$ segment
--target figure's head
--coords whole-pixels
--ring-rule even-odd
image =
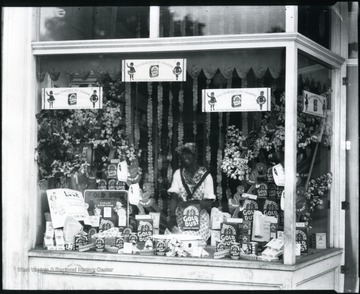
[[[180,155],[182,164],[184,167],[188,167],[193,165],[196,164],[197,160],[198,150],[197,152],[197,147],[195,143],[186,143],[183,145],[178,147],[176,150]]]
[[[53,91],[50,91],[50,94],[53,94]]]
[[[180,64],[180,62],[177,62],[176,65],[179,66]]]
[[[98,92],[95,90],[92,92],[95,94]]]
[[[260,95],[264,95],[264,91],[262,91],[261,90]]]

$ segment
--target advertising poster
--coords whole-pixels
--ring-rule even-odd
[[[65,220],[68,215],[79,221],[88,221],[89,216],[82,193],[78,191],[69,189],[51,189],[46,191],[50,210],[52,223],[54,228],[60,228],[64,226]]]
[[[122,82],[149,82],[156,81],[181,82],[186,81],[186,59],[137,59],[133,60],[122,60]]]
[[[202,112],[249,112],[266,111],[270,111],[271,107],[271,88],[240,88],[236,89],[202,89]]]
[[[100,226],[101,228],[101,222],[105,227],[102,229],[108,229],[112,227],[126,227],[129,223],[129,213],[128,192],[124,190],[85,190],[84,193],[85,202],[88,204],[88,209],[89,215],[95,215],[100,216],[101,220]]]
[[[102,87],[81,87],[77,88],[42,88],[42,109],[50,110],[63,109],[101,109],[103,104],[103,98]]]
[[[321,117],[325,117],[327,105],[326,104],[326,97],[309,92],[304,90],[303,93],[303,112],[308,114],[317,116]]]

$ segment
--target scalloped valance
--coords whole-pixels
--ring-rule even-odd
[[[268,69],[273,78],[277,79],[285,67],[284,55],[282,49],[245,49],[243,50],[219,51],[195,52],[173,53],[153,53],[149,55],[138,57],[142,59],[147,58],[151,59],[154,58],[158,59],[165,58],[175,58],[180,56],[187,59],[187,72],[193,79],[199,76],[202,69],[207,79],[213,79],[218,70],[225,79],[230,79],[235,71],[240,78],[245,78],[251,68],[257,78],[262,78]],[[99,79],[103,74],[108,73],[113,80],[121,77],[121,60],[129,58],[123,54],[116,55],[114,54],[108,55],[100,54],[102,55],[62,56],[53,56],[39,57],[37,78],[41,83],[47,72],[52,81],[65,82],[71,82],[75,76],[85,81],[89,77],[91,73]]]

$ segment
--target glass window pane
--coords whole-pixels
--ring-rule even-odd
[[[332,184],[332,176],[330,172],[331,149],[332,141],[331,96],[331,69],[324,66],[304,55],[299,54],[298,65],[299,63],[298,78],[298,97],[297,158],[297,191],[296,208],[297,222],[306,225],[310,240],[313,236],[317,243],[308,242],[310,250],[323,248],[320,244],[329,247],[329,206],[330,192]],[[298,236],[301,243],[301,232]],[[326,239],[322,234],[326,234]]]
[[[145,6],[137,6],[132,7],[128,6],[114,7],[42,7],[40,10],[40,41],[82,40],[99,39],[141,38],[145,38],[149,37],[149,7]]]
[[[273,178],[266,176],[273,165],[281,162],[284,157],[284,113],[285,49],[248,49],[239,50],[168,53],[86,55],[42,56],[38,59],[38,78],[41,88],[99,85],[103,87],[104,99],[104,106],[103,110],[39,111],[38,120],[40,126],[38,134],[40,176],[53,185],[67,172],[71,176],[74,172],[79,171],[78,186],[73,182],[71,187],[81,191],[96,183],[80,171],[81,159],[77,156],[84,146],[92,145],[97,139],[105,143],[94,148],[93,162],[90,170],[97,179],[104,179],[108,185],[105,167],[109,162],[111,149],[107,141],[113,138],[112,147],[119,147],[114,156],[129,159],[124,151],[128,148],[123,143],[134,145],[136,151],[141,150],[139,157],[139,165],[142,171],[140,185],[154,201],[163,216],[160,229],[161,234],[167,225],[169,202],[168,191],[175,170],[179,168],[180,160],[176,147],[185,142],[196,142],[198,146],[198,163],[209,169],[213,180],[213,189],[217,199],[214,206],[221,207],[235,216],[244,217],[252,225],[254,208],[265,214],[278,217],[278,230],[282,230],[283,222],[283,215],[280,210],[280,198],[283,187],[275,184]],[[121,82],[121,60],[126,59],[180,58],[187,58],[187,73],[186,82],[139,82],[125,83]],[[219,89],[225,90],[234,88],[269,88],[271,99],[271,111],[261,111],[260,102],[256,102],[257,111],[209,112],[202,112],[203,101],[202,96],[202,89]],[[243,186],[243,191],[259,196],[256,202],[244,200],[243,205],[249,209],[247,214],[235,211],[231,201],[238,201],[239,186]],[[251,230],[241,237],[241,242],[251,241]],[[231,146],[231,138],[242,137],[235,149]],[[51,165],[55,159],[68,164]],[[262,94],[253,89],[256,95],[251,96],[257,100]],[[56,129],[61,129],[62,137],[58,137]],[[238,160],[243,158],[243,164],[238,168]],[[137,215],[138,211],[135,206],[132,213]],[[259,252],[264,244],[260,242]],[[63,140],[67,140],[67,145],[62,144]]]
[[[348,4],[349,18],[349,41],[348,54],[348,58],[358,58],[358,17],[359,9],[358,2],[349,2]]]
[[[298,31],[305,36],[318,43],[326,48],[330,49],[330,31],[331,9],[329,6],[312,5],[310,6],[298,6]]]
[[[247,34],[281,32],[285,31],[285,6],[193,6],[187,7],[183,6],[163,6],[160,11],[160,37],[167,37],[195,36],[210,35]]]

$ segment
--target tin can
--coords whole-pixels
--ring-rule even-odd
[[[248,245],[250,253],[250,254],[257,255],[258,255],[258,242],[249,242]]]
[[[86,245],[88,243],[88,239],[87,236],[81,235],[75,235],[74,238],[74,245],[73,250],[77,250],[79,249],[79,245]]]
[[[115,237],[115,246],[120,249],[123,249],[124,245],[124,237],[122,236],[118,236],[120,237]]]
[[[233,259],[239,259],[240,257],[240,244],[238,243],[232,243],[230,249],[230,258]]]
[[[222,251],[228,248],[222,241],[218,240],[216,240],[216,244],[215,251],[217,252]]]
[[[131,233],[128,239],[128,243],[129,242],[133,244],[136,245],[138,241],[138,237],[136,233]]]
[[[165,255],[166,249],[167,248],[166,243],[164,240],[155,240],[155,249],[156,255],[162,256]]]
[[[96,239],[95,248],[96,246],[96,251],[100,252],[104,251],[105,245],[105,238],[103,237],[99,237]]]

